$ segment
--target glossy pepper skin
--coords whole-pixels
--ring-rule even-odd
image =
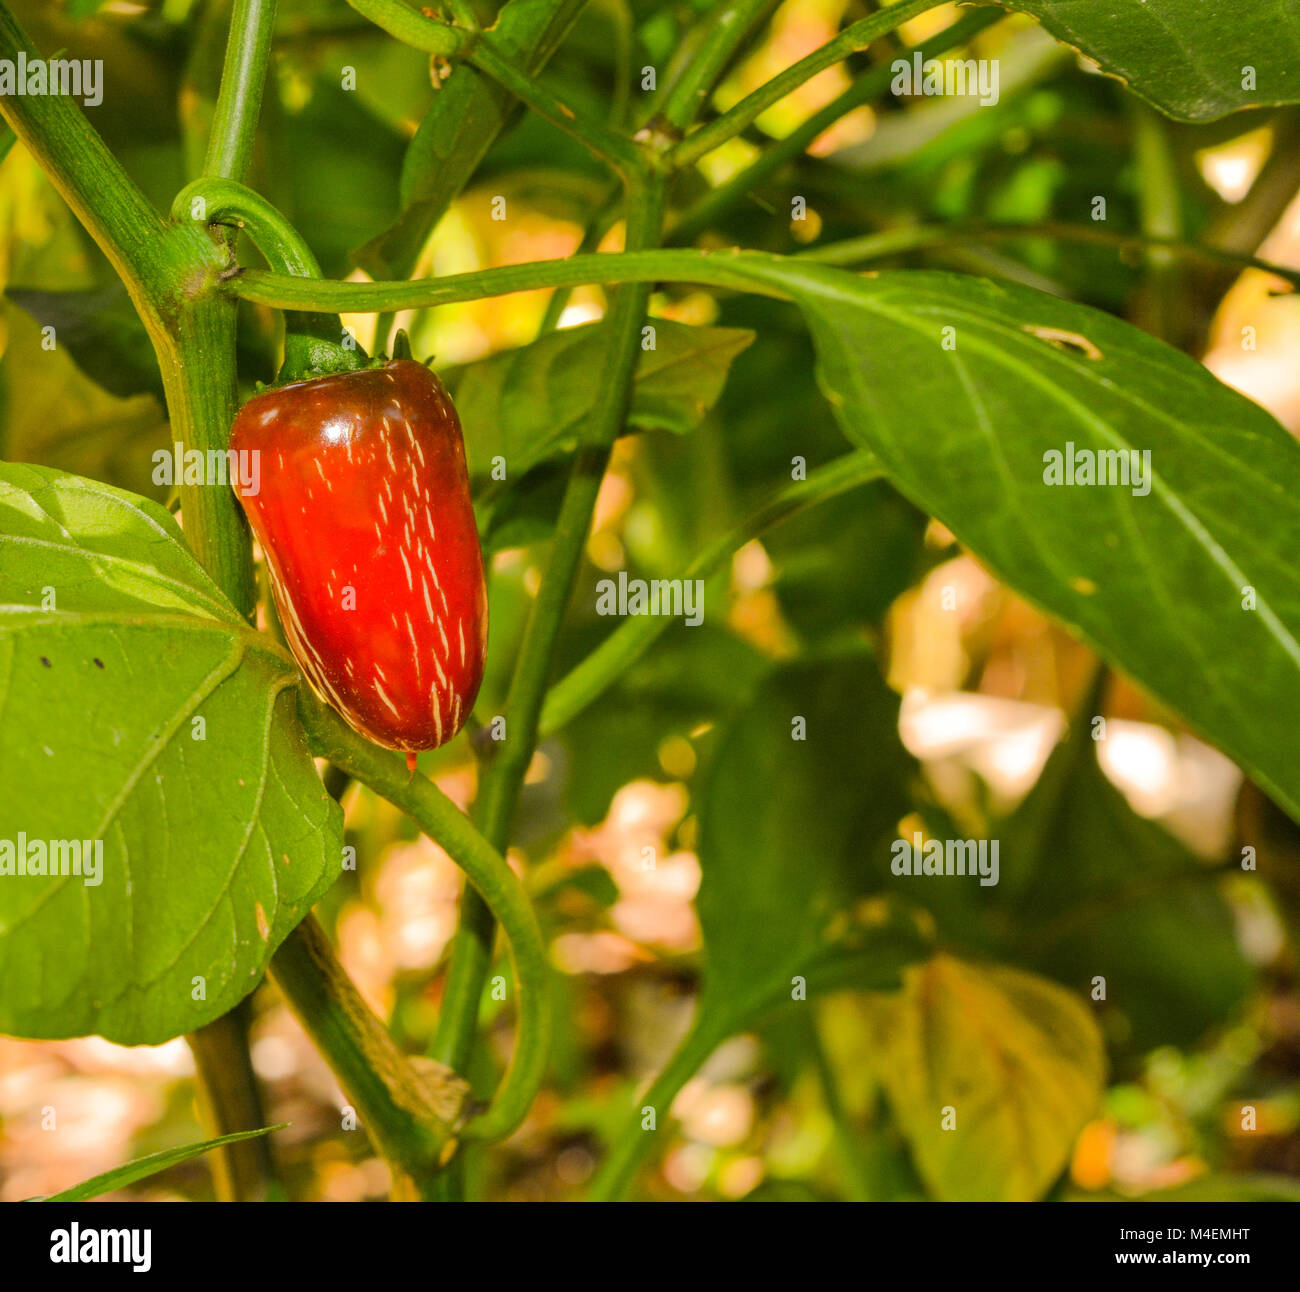
[[[316,690],[359,732],[382,746],[406,752],[413,768],[415,752],[442,745],[460,729],[471,711],[482,678],[487,642],[487,599],[482,556],[471,503],[460,422],[445,388],[434,373],[407,358],[377,367],[298,382],[259,393],[241,408],[232,426],[231,449],[258,452],[257,491],[239,489],[241,502],[265,555],[278,614],[292,651]]]

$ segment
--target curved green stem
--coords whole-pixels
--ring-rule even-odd
[[[410,777],[402,757],[372,745],[354,732],[327,706],[300,687],[299,712],[315,753],[325,758],[397,806],[446,851],[467,876],[507,934],[517,985],[517,1036],[511,1064],[487,1110],[471,1119],[460,1132],[466,1139],[498,1139],[507,1135],[523,1120],[544,1078],[550,1035],[549,974],[545,946],[537,919],[522,885],[503,857],[440,790],[424,777]]]
[[[669,151],[666,162],[673,169],[680,169],[692,164],[746,129],[758,116],[819,73],[920,14],[936,7],[947,0],[900,0],[866,18],[852,24],[831,41],[793,65],[744,98],[731,109],[686,138]]]
[[[683,245],[691,242],[743,197],[761,185],[791,160],[803,154],[820,135],[854,109],[873,100],[885,92],[894,74],[891,63],[885,62],[866,71],[852,82],[847,89],[783,138],[767,146],[751,164],[703,195],[678,218],[669,231],[667,241],[673,245]],[[991,7],[966,14],[944,31],[911,51],[928,60],[972,39],[977,34],[1005,17],[1004,11]]]
[[[298,277],[319,278],[321,271],[315,256],[297,231],[276,207],[260,194],[237,181],[221,178],[202,177],[185,186],[173,201],[171,215],[178,222],[191,221],[201,226],[215,224],[244,229],[273,270]]]
[[[806,479],[785,486],[739,524],[707,545],[684,570],[683,579],[706,579],[726,563],[738,549],[774,525],[814,503],[825,500],[883,476],[883,471],[872,454],[864,450],[846,455],[811,472]],[[663,616],[630,616],[549,691],[540,718],[540,734],[544,738],[556,732],[603,693],[675,623]]]
[[[246,175],[251,159],[270,55],[276,8],[276,0],[235,0],[219,92],[202,173],[208,176],[240,180]]]
[[[319,279],[319,263],[299,233],[266,198],[237,181],[204,177],[191,182],[177,194],[172,207],[173,218],[179,222],[189,220],[201,225],[219,225],[244,229],[273,270],[299,278]],[[282,383],[333,373],[354,371],[366,365],[366,354],[342,334],[335,319],[317,312],[289,311],[285,321],[285,358],[277,380]]]
[[[506,738],[487,766],[474,807],[475,817],[490,842],[497,848],[505,848],[517,799],[537,741],[538,727],[554,647],[589,530],[592,513],[610,451],[626,417],[639,347],[637,342],[649,291],[641,287],[616,294],[605,322],[610,357],[590,423],[592,443],[575,461],[561,507],[547,567],[527,621],[505,705]],[[462,903],[461,924],[454,944],[434,1051],[435,1056],[462,1071],[472,1047],[483,983],[491,960],[493,923],[483,904],[468,892]],[[628,244],[634,246],[656,240],[659,234],[665,197],[662,182],[653,178],[644,184],[629,183],[627,198]]]

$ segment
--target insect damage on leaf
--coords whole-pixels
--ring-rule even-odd
[[[1030,324],[1025,324],[1022,329],[1061,350],[1080,354],[1091,360],[1099,360],[1104,357],[1099,348],[1088,338],[1078,333],[1060,329]]]

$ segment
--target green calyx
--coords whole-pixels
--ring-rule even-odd
[[[281,385],[378,366],[340,324],[336,317],[320,314],[286,312],[284,358],[274,384]]]

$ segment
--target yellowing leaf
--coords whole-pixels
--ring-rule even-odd
[[[1032,1200],[1042,1196],[1065,1166],[1076,1135],[1096,1108],[1103,1087],[1105,1062],[1100,1034],[1088,1009],[1077,997],[1046,980],[1016,970],[972,965],[942,954],[905,970],[902,992],[865,997],[875,1070],[930,1193],[941,1200]]]

